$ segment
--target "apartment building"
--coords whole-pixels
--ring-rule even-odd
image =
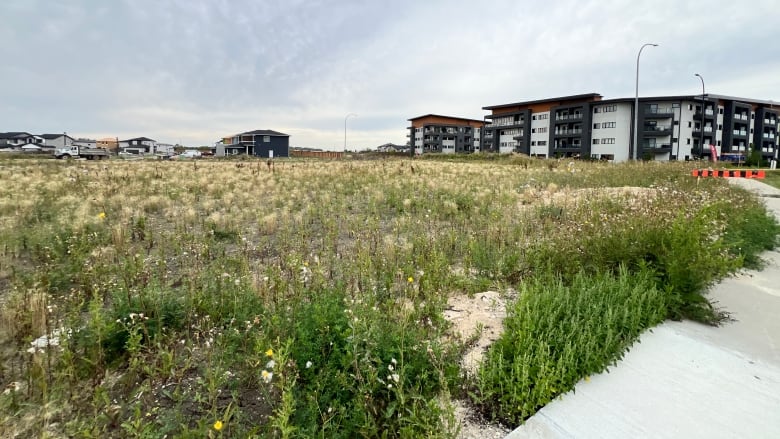
[[[538,157],[575,157],[619,161],[629,160],[634,157],[653,160],[688,160],[696,158],[711,158],[710,145],[714,145],[718,155],[724,154],[748,156],[751,143],[757,146],[765,158],[776,158],[778,149],[778,126],[780,107],[773,102],[711,94],[639,98],[637,146],[633,144],[635,98],[603,99],[600,94],[592,93],[482,107],[490,112],[486,117],[482,133],[480,150],[502,153],[516,152]]]
[[[480,151],[482,130],[485,122],[481,120],[431,114],[420,116],[407,120],[412,123],[407,129],[409,130],[410,144],[414,146],[415,154],[430,153],[467,153]]]

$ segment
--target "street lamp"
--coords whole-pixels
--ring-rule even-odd
[[[346,153],[347,137],[347,119],[350,117],[357,117],[357,114],[351,113],[350,113],[345,116],[344,123],[344,148],[343,152]]]
[[[701,159],[703,155],[703,145],[704,131],[705,99],[705,87],[703,78],[700,74],[696,73],[695,76],[699,78],[701,82],[702,86],[702,99],[701,108],[700,131],[700,136],[699,151],[698,158]]]
[[[636,74],[635,91],[634,124],[634,144],[633,159],[636,160],[638,152],[638,123],[639,101],[638,87],[639,81],[639,62],[642,51],[645,47],[650,46],[657,47],[659,44],[649,43],[645,43],[640,49],[637,56],[636,65]]]

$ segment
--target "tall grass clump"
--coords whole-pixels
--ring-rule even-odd
[[[518,300],[509,308],[503,336],[491,346],[475,380],[472,397],[485,417],[510,425],[518,425],[557,396],[570,390],[581,379],[600,372],[620,358],[642,331],[659,323],[665,318],[665,295],[655,287],[654,274],[648,270],[632,273],[622,266],[614,273],[589,274],[579,273],[567,284],[555,275],[547,272],[521,285]]]

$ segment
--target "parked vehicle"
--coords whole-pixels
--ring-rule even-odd
[[[87,148],[73,145],[55,149],[55,155],[54,153],[56,159],[81,158],[85,158],[89,160],[100,160],[108,158],[109,154],[107,150],[100,148]]]
[[[200,158],[202,155],[200,151],[196,150],[186,150],[179,154],[173,157],[177,159],[196,158]]]

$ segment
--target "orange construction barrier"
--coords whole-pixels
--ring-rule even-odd
[[[691,175],[695,177],[712,177],[735,178],[760,179],[764,179],[766,174],[764,170],[719,170],[697,169],[691,170]]]

